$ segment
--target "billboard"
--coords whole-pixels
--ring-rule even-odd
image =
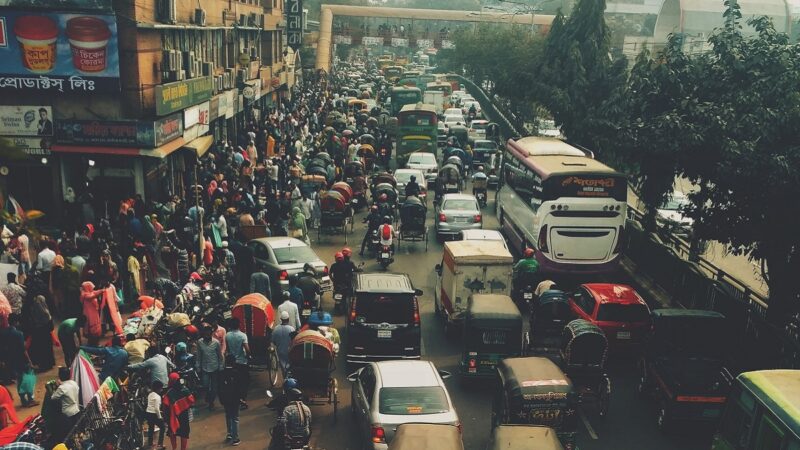
[[[1,10],[0,15],[0,90],[15,92],[108,92],[119,91],[119,65],[116,18],[112,15],[93,15],[80,13],[32,12],[9,10]]]
[[[53,131],[52,110],[51,106],[31,105],[25,106],[0,106],[0,136],[53,136]]]
[[[303,9],[302,0],[286,0],[285,6],[287,26],[286,25],[287,42],[289,46],[296,51],[302,46],[303,22]]]
[[[212,77],[207,76],[155,86],[156,113],[159,117],[173,112],[182,110],[190,106],[198,104],[205,101],[210,100],[213,86]]]
[[[160,146],[181,136],[184,130],[181,114],[174,114],[153,122],[82,120],[59,120],[56,124],[56,137],[58,144],[121,147],[135,147],[152,148]]]

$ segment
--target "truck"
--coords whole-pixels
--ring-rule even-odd
[[[431,91],[425,90],[423,101],[425,104],[429,104],[433,105],[436,111],[437,115],[442,115],[444,111],[444,107],[445,97],[444,92],[438,91]]]
[[[513,268],[513,258],[508,249],[500,242],[479,240],[471,241],[447,241],[444,246],[442,263],[436,266],[437,279],[434,294],[434,307],[436,315],[443,319],[446,331],[456,330],[463,321],[469,297],[474,294],[506,294],[510,293]]]

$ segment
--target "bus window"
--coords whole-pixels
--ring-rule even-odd
[[[738,395],[731,400],[725,414],[720,430],[722,435],[725,440],[735,446],[734,449],[745,449],[748,445],[755,409],[755,398],[748,392],[744,390],[739,390]]]
[[[800,450],[800,440],[795,439],[797,438],[792,438],[787,444],[785,448],[785,450]]]
[[[762,415],[757,432],[756,439],[756,444],[753,450],[764,450],[781,449],[781,445],[783,440],[784,434],[769,415],[765,414]]]

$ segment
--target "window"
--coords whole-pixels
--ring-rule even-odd
[[[639,304],[622,304],[606,303],[599,306],[597,317],[597,321],[622,322],[630,323],[633,322],[647,322],[649,319],[649,310],[645,305]]]
[[[595,308],[595,300],[585,289],[581,289],[573,295],[573,299],[577,306],[583,310],[587,315],[592,316]]]
[[[448,200],[444,202],[441,209],[444,210],[469,211],[477,211],[478,209],[476,204],[474,200],[470,199],[454,199],[452,200]]]
[[[303,263],[315,261],[318,259],[317,255],[307,246],[298,246],[296,245],[291,247],[277,248],[273,248],[273,251],[278,264]]]
[[[367,403],[371,405],[372,401],[374,397],[375,385],[376,384],[375,377],[373,370],[371,366],[366,366],[362,371],[359,377],[361,384]]]
[[[449,407],[446,395],[443,388],[439,386],[424,386],[420,387],[386,387],[380,389],[379,398],[379,411],[382,414],[393,415],[414,415],[443,413],[449,411]]]
[[[267,261],[271,260],[270,259],[269,254],[267,248],[263,244],[257,243],[251,243],[249,245],[253,251],[255,258]]]
[[[780,449],[782,441],[783,441],[784,433],[771,417],[765,413],[761,418],[757,435],[754,450],[765,450]]]
[[[415,308],[414,297],[409,295],[371,294],[360,294],[357,299],[356,304],[357,313],[356,322],[371,324],[389,323],[390,324],[407,324],[412,322]]]
[[[720,427],[722,437],[731,445],[733,449],[740,450],[747,448],[755,409],[755,398],[748,392],[740,388],[737,393],[731,396]]]

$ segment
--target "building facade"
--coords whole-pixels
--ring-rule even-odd
[[[236,142],[249,124],[290,93],[294,80],[293,66],[286,64],[283,0],[64,0],[57,3],[35,0],[22,0],[0,9],[0,137],[32,157],[22,160],[4,161],[0,153],[1,181],[24,207],[45,210],[51,218],[60,217],[72,202],[91,203],[96,213],[113,215],[119,200],[137,195],[158,203],[184,191],[194,160],[223,139]]]

